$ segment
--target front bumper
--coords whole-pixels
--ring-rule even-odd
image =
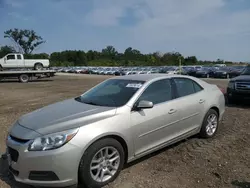
[[[31,152],[27,150],[28,146],[30,142],[25,143],[21,143],[14,140],[10,137],[8,137],[7,142],[7,150],[6,152],[8,157],[9,165],[10,172],[14,175],[15,180],[22,183],[31,185],[36,186],[61,187],[75,185],[78,181],[78,168],[81,157],[81,151],[78,147],[68,143],[62,147],[58,149],[47,151],[33,151]]]
[[[230,88],[227,88],[227,95],[229,98],[240,99],[244,99],[242,100],[246,99],[250,99],[250,91],[242,91],[241,89],[241,91]]]

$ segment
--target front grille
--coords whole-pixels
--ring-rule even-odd
[[[249,91],[250,91],[250,82],[236,82],[235,86],[236,90]]]
[[[12,148],[8,147],[8,152],[10,156],[12,161],[17,162],[18,160],[19,155],[18,151]]]

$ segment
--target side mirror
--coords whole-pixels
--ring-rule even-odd
[[[4,61],[8,60],[6,59],[8,58],[4,57]]]
[[[136,109],[144,109],[153,108],[154,104],[153,106],[153,102],[149,101],[141,100],[143,101],[141,101],[137,104]]]

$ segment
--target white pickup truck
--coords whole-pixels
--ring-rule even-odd
[[[10,53],[12,54],[7,54],[7,55],[0,59],[0,71],[2,71],[6,69],[10,69],[27,68],[32,68],[35,70],[41,70],[44,68],[48,68],[50,64],[49,60],[47,59],[24,59],[24,57],[22,54],[14,53]]]

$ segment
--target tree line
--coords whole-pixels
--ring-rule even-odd
[[[128,47],[123,53],[119,52],[112,46],[107,46],[100,51],[88,50],[90,51],[74,50],[67,50],[59,52],[54,52],[50,54],[44,53],[33,53],[38,47],[46,42],[46,41],[33,30],[26,30],[20,29],[14,28],[16,29],[11,29],[4,32],[4,37],[9,39],[13,42],[13,46],[0,46],[0,57],[2,57],[9,53],[13,53],[16,52],[24,54],[24,57],[28,59],[50,59],[51,66],[156,66],[179,65],[180,62],[183,65],[200,65],[204,64],[206,65],[217,64],[221,63],[232,64],[232,62],[225,62],[219,59],[216,61],[203,61],[199,60],[194,56],[185,57],[178,52],[171,52],[163,53],[157,52],[146,54],[141,53],[138,49],[133,49],[132,47]]]

